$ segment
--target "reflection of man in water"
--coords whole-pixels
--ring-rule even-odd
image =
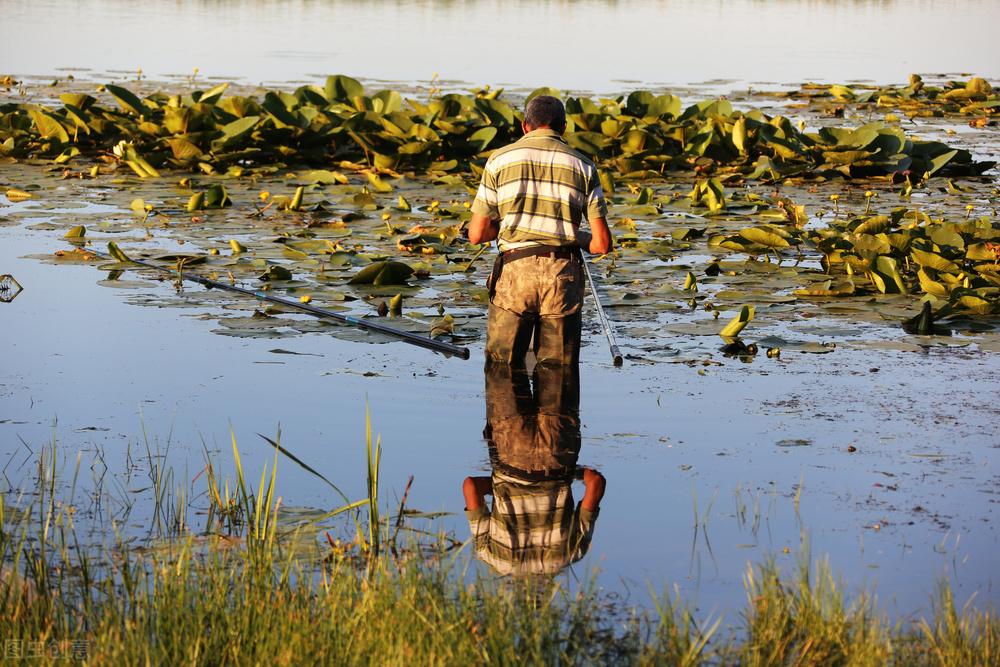
[[[588,550],[605,488],[605,478],[598,472],[588,468],[581,469],[586,491],[581,502],[574,506],[571,483],[577,476],[577,461],[581,444],[579,416],[579,373],[576,364],[564,366],[537,366],[534,372],[534,394],[529,375],[505,365],[488,364],[486,370],[487,423],[483,433],[488,442],[492,471],[492,477],[466,477],[463,486],[467,515],[476,545],[476,555],[502,575],[555,574],[568,565],[581,559]],[[493,495],[492,510],[485,505],[486,494]]]

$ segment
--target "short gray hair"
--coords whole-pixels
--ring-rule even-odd
[[[558,98],[547,95],[538,95],[530,100],[526,105],[524,121],[530,128],[549,127],[558,131],[564,130],[566,126],[566,112],[563,104]]]

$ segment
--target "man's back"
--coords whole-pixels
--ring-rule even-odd
[[[584,218],[591,220],[607,215],[597,169],[590,160],[568,146],[556,132],[548,128],[540,128],[530,132],[516,142],[495,152],[487,163],[472,212],[500,220],[499,244],[502,251],[538,245],[555,246],[577,246],[576,231]]]

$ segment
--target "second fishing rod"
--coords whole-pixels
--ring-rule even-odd
[[[333,311],[300,301],[277,296],[264,291],[247,288],[210,279],[195,273],[166,267],[129,257],[113,243],[109,243],[109,254],[88,250],[99,257],[137,265],[202,285],[211,289],[219,289],[241,294],[324,318],[394,337],[411,344],[466,360],[470,358],[470,352],[467,348],[392,327],[379,323]]]

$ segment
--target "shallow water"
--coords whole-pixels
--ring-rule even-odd
[[[427,0],[299,2],[245,0],[162,3],[103,0],[63,3],[52,0],[13,0],[4,3],[4,22],[18,29],[8,31],[0,45],[0,69],[20,76],[63,77],[70,73],[105,80],[133,75],[137,69],[157,79],[171,74],[187,77],[198,67],[201,77],[239,78],[249,83],[307,81],[338,71],[370,79],[411,82],[430,80],[436,72],[444,81],[522,87],[549,86],[609,93],[642,85],[716,84],[772,82],[870,80],[884,83],[905,81],[909,73],[971,72],[988,77],[1000,75],[1000,51],[993,30],[1000,21],[1000,5],[989,0],[904,1],[712,0],[541,2],[432,2]]]

